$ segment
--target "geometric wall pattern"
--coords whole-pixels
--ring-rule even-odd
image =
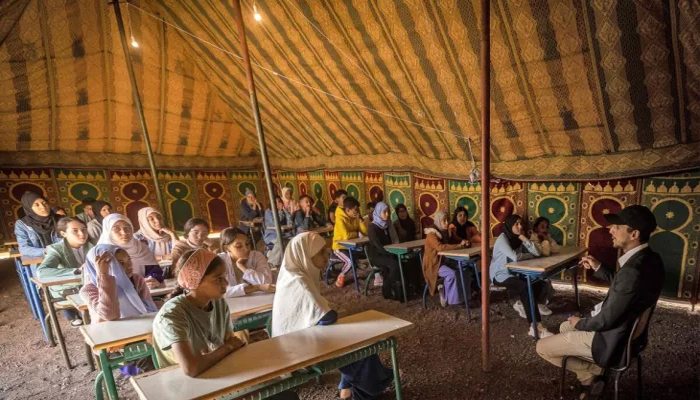
[[[597,259],[614,266],[619,254],[612,246],[605,214],[614,213],[631,204],[642,204],[651,208],[657,219],[659,227],[650,240],[651,247],[662,255],[667,272],[663,292],[664,296],[697,302],[700,277],[698,264],[700,243],[700,170],[696,172],[641,179],[608,180],[581,182],[518,182],[502,180],[498,183],[491,183],[490,229],[493,235],[500,234],[504,218],[516,212],[528,221],[528,230],[536,217],[543,215],[550,219],[553,238],[561,244],[586,246]],[[451,214],[459,204],[468,208],[471,220],[481,230],[481,184],[410,172],[342,172],[317,170],[306,172],[274,171],[275,192],[280,185],[294,187],[296,196],[305,191],[317,200],[316,207],[325,215],[333,193],[342,187],[358,197],[364,210],[365,202],[382,197],[391,207],[393,219],[396,204],[403,203],[422,229],[431,222],[435,211],[444,210]],[[0,169],[0,239],[12,240],[15,220],[22,216],[20,199],[25,190],[41,191],[52,205],[61,205],[75,213],[80,212],[80,200],[85,197],[96,197],[111,202],[116,211],[126,214],[138,229],[137,212],[143,206],[158,207],[149,170],[107,170],[27,168],[23,169]],[[261,171],[160,170],[159,176],[169,222],[178,232],[190,216],[199,216],[209,221],[214,232],[236,224],[245,190],[249,188],[255,190],[261,203],[267,206],[266,185]],[[599,285],[603,284],[585,271],[580,271],[579,281]]]

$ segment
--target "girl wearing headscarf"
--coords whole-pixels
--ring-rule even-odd
[[[136,316],[157,311],[144,277],[134,273],[132,261],[126,251],[114,245],[100,244],[88,252],[85,264],[84,279],[85,283],[80,292],[81,297],[87,305],[93,322],[111,321],[123,318]]]
[[[452,222],[449,226],[450,233],[463,240],[466,240],[470,245],[474,243],[481,243],[481,235],[477,228],[469,219],[469,215],[468,211],[465,207],[459,206],[454,211]]]
[[[18,244],[20,253],[24,256],[29,257],[42,257],[46,252],[45,248],[49,245],[61,241],[55,232],[56,220],[56,216],[52,211],[48,202],[44,197],[31,191],[26,191],[22,196],[21,201],[25,216],[16,221],[14,231]]]
[[[164,258],[171,255],[174,242],[178,240],[177,235],[165,226],[162,215],[159,211],[151,207],[144,207],[138,211],[138,217],[140,230],[134,234],[135,238],[145,243],[157,257]]]
[[[87,228],[89,240],[93,245],[97,244],[99,240],[103,230],[102,226],[104,218],[112,213],[112,207],[110,203],[101,200],[97,200],[92,204],[93,210],[95,217],[87,223]]]
[[[381,271],[381,275],[375,275],[375,285],[377,285],[377,277],[383,277],[382,294],[385,299],[389,299],[403,301],[400,281],[401,277],[397,257],[386,250],[384,246],[398,243],[398,236],[393,226],[390,221],[390,211],[388,206],[385,202],[380,202],[375,205],[373,213],[372,223],[368,225],[368,233],[369,243],[367,249],[369,257],[372,261],[372,264],[379,267]]]
[[[541,319],[540,307],[535,308],[535,316],[531,315],[529,304],[528,288],[526,280],[511,274],[506,265],[512,262],[539,257],[540,253],[534,243],[526,237],[522,218],[517,215],[510,215],[504,220],[503,231],[498,237],[495,243],[490,268],[490,277],[494,285],[505,287],[511,296],[521,299],[515,303],[514,308],[523,318],[527,318],[530,327],[529,336],[536,336],[531,324],[534,317],[536,321],[540,339],[553,335],[540,323]],[[540,299],[545,288],[545,283],[541,281],[532,282],[533,295],[536,299]]]
[[[441,304],[443,307],[447,304],[454,305],[464,302],[461,292],[461,281],[456,275],[455,266],[451,260],[443,260],[439,253],[444,251],[460,249],[468,246],[467,241],[459,238],[449,232],[448,227],[449,226],[447,214],[443,211],[437,211],[433,217],[433,226],[423,229],[426,237],[423,260],[423,273],[429,286],[430,294],[433,296],[437,285],[437,276],[444,277],[444,284],[437,287],[440,296]],[[465,274],[467,284],[470,284],[469,274]]]
[[[338,314],[321,294],[320,285],[320,270],[326,266],[327,256],[323,250],[325,245],[325,240],[315,233],[301,233],[292,239],[287,248],[277,283],[277,289],[273,304],[272,327],[272,336],[279,336],[318,325],[329,325],[337,322]],[[341,368],[341,381],[339,386],[342,398],[346,399],[351,397],[356,400],[376,399],[390,385],[393,378],[391,370],[384,367],[376,354]]]
[[[417,234],[416,225],[414,220],[410,218],[407,207],[404,204],[400,203],[396,205],[395,210],[397,215],[397,219],[393,223],[394,228],[398,235],[399,243],[415,240],[417,239]]]
[[[281,189],[281,197],[284,205],[284,209],[292,216],[298,209],[299,211],[299,206],[298,202],[293,199],[293,190],[286,186]]]
[[[97,244],[104,244],[117,246],[127,252],[133,265],[133,270],[135,274],[145,277],[147,285],[152,288],[164,286],[163,280],[163,272],[158,263],[153,252],[142,242],[134,238],[134,230],[131,221],[127,218],[120,214],[111,214],[103,218],[103,231]]]

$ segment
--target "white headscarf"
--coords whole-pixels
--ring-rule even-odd
[[[116,246],[126,251],[130,256],[133,266],[133,272],[145,277],[145,266],[150,265],[159,265],[155,256],[148,246],[140,241],[133,238],[126,244],[121,244],[114,241],[111,235],[111,231],[115,223],[119,221],[125,221],[131,228],[133,233],[133,225],[129,219],[120,214],[110,214],[104,218],[102,223],[103,229],[102,233],[97,244],[107,244]]]
[[[273,305],[272,328],[272,335],[277,336],[314,326],[325,314],[331,310],[329,303],[321,294],[320,287],[320,271],[314,265],[311,258],[324,248],[325,242],[318,234],[308,232],[300,234],[293,238],[287,247],[276,286],[276,292]]]
[[[290,193],[290,199],[286,199],[286,194],[292,190],[290,188],[285,186],[281,190],[281,196],[284,206],[285,210],[289,213],[292,214],[298,210],[299,206],[297,202],[292,198]]]
[[[154,230],[151,226],[148,220],[148,216],[154,213],[162,215],[159,211],[151,207],[146,207],[138,210],[138,217],[140,228],[139,232],[146,238],[155,243],[155,255],[165,256],[171,253],[169,244],[171,241],[170,235],[162,235]]]
[[[96,286],[98,285],[96,260],[97,256],[107,252],[111,255],[110,262],[110,270],[109,274],[115,278],[120,309],[120,317],[123,318],[136,316],[152,312],[157,312],[158,309],[151,299],[141,299],[131,280],[126,274],[116,258],[116,253],[120,247],[109,245],[97,245],[88,252],[87,259],[85,263],[85,282],[89,281]]]

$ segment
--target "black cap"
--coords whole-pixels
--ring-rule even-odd
[[[654,214],[647,207],[639,205],[632,205],[625,208],[618,214],[605,214],[605,218],[609,223],[617,225],[626,225],[634,229],[639,231],[643,234],[645,233],[650,235],[657,227],[657,223]]]

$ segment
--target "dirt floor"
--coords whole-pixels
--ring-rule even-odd
[[[399,366],[403,374],[403,399],[557,399],[559,370],[539,358],[535,352],[535,341],[526,335],[527,325],[499,294],[494,295],[491,314],[492,368],[490,374],[481,371],[481,343],[477,304],[472,305],[472,321],[467,325],[463,307],[440,309],[436,298],[429,299],[430,309],[424,310],[419,299],[412,300],[407,305],[382,299],[380,291],[374,288],[368,298],[362,297],[354,292],[351,284],[342,289],[327,288],[323,291],[342,316],[373,308],[415,323],[413,330],[399,339]],[[3,260],[0,264],[0,399],[92,399],[94,374],[90,371],[85,360],[81,335],[64,321],[62,326],[73,363],[77,365],[72,371],[65,367],[58,347],[51,348],[44,343],[38,322],[33,320],[12,264]],[[700,316],[681,309],[661,306],[654,315],[651,330],[651,342],[644,355],[644,387],[646,399],[700,399]],[[324,376],[321,386],[310,384],[298,390],[302,399],[337,399],[338,374]],[[562,303],[552,316],[544,317],[544,324],[554,332],[573,309],[574,298],[571,290],[559,290],[554,303]],[[635,368],[621,380],[621,399],[635,399]],[[584,307],[591,307],[604,297],[598,293],[583,291],[581,300]],[[138,398],[126,380],[119,379],[120,399],[134,399]],[[573,399],[576,395],[574,375],[568,374],[565,399]],[[383,399],[394,399],[394,392],[387,392]],[[388,356],[383,354],[383,360],[390,366]],[[612,399],[612,390],[608,387],[608,397]]]

